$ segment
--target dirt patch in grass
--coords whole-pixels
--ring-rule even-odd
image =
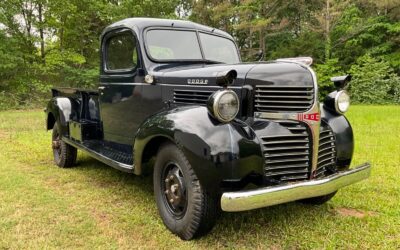
[[[92,209],[92,214],[98,223],[102,225],[108,225],[111,221],[110,215],[104,212],[100,211],[96,209]]]
[[[367,216],[376,216],[377,214],[376,212],[370,211],[363,211],[351,208],[340,207],[342,208],[337,208],[333,211],[337,214],[344,217],[350,217],[363,218]]]
[[[0,130],[0,140],[3,139],[3,140],[7,139],[7,141],[10,137],[10,134],[7,132],[1,129]]]

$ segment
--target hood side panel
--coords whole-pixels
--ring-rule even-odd
[[[252,64],[240,64],[228,65],[224,64],[218,65],[200,65],[193,65],[181,66],[170,68],[166,68],[155,71],[153,73],[158,83],[165,84],[189,85],[187,80],[199,80],[204,82],[207,81],[207,84],[194,84],[192,85],[212,86],[216,86],[216,79],[217,73],[232,70],[236,70],[237,74],[237,78],[231,86],[242,86],[245,80],[247,72],[256,65]]]

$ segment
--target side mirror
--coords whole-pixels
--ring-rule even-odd
[[[255,61],[260,61],[264,60],[264,52],[263,50],[259,50],[255,55]]]
[[[349,83],[351,81],[352,77],[351,75],[343,75],[345,76],[340,76],[332,77],[331,80],[334,84],[336,88],[341,89],[345,88]]]
[[[235,70],[231,70],[227,71],[217,72],[216,77],[216,84],[225,88],[229,85],[231,85],[233,82],[237,77],[237,71]]]

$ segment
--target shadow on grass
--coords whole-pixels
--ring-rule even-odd
[[[311,231],[327,218],[335,216],[330,210],[329,205],[315,206],[301,204],[295,202],[244,212],[232,213],[222,212],[213,230],[208,234],[193,241],[200,246],[215,246],[234,247],[233,242],[237,243],[242,241],[247,246],[256,246],[260,243],[258,239],[253,242],[244,242],[251,239],[265,238],[273,242],[282,242],[292,235],[296,235],[299,237],[309,237],[305,231]],[[91,183],[96,187],[106,188],[116,196],[120,193],[111,189],[121,190],[121,188],[130,192],[133,198],[126,199],[125,195],[121,194],[121,200],[125,200],[129,206],[141,206],[146,210],[150,218],[153,216],[151,210],[156,207],[155,202],[151,203],[149,201],[139,204],[135,201],[135,196],[146,197],[153,197],[153,192],[152,175],[141,176],[125,173],[110,167],[90,157],[80,157],[78,161],[78,165],[73,171],[81,171],[90,178]],[[147,210],[150,205],[152,209]]]
[[[111,167],[91,157],[87,156],[78,157],[77,165],[74,169],[90,174],[90,177],[95,186],[102,187],[108,186],[107,183],[118,183],[123,182],[125,188],[131,189],[135,186],[135,190],[140,190],[141,194],[139,195],[153,195],[152,175],[150,174],[140,176],[130,173],[126,173]],[[111,185],[110,188],[114,187],[114,185]]]

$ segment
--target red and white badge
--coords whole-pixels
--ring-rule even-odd
[[[320,114],[318,113],[314,113],[312,114],[299,114],[297,115],[297,119],[300,121],[319,121],[320,119]]]

